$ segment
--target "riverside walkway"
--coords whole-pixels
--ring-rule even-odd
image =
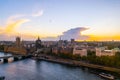
[[[90,68],[103,70],[113,72],[120,74],[120,69],[116,68],[103,66],[89,63],[85,63],[87,62],[73,60],[60,58],[55,58],[51,56],[46,56],[48,57],[44,56],[46,57],[42,56],[38,56],[40,57],[34,57],[34,59],[44,60],[58,63],[70,65],[75,66],[81,66]]]

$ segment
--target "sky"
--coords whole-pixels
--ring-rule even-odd
[[[80,40],[94,40],[98,41],[115,40],[120,40],[120,0],[0,0],[0,40],[15,40],[15,37],[18,36],[22,37],[23,40],[35,40],[38,36],[43,40],[59,40],[60,38],[65,40],[69,40],[72,38],[79,41]]]

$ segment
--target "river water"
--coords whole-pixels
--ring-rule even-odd
[[[38,61],[31,59],[23,59],[25,60],[13,61],[9,60],[9,62],[7,63],[1,63],[0,66],[0,76],[5,76],[5,80],[103,80],[102,78],[96,75],[91,73],[87,70],[84,70],[78,67],[73,67],[69,66],[56,63],[49,62],[45,61]],[[0,52],[0,56],[7,56],[5,55],[4,54]],[[9,53],[8,55],[10,55]]]

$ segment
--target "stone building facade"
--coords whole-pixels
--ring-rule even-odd
[[[96,56],[114,56],[116,52],[120,52],[120,50],[115,48],[110,50],[107,49],[103,47],[98,47],[100,48],[96,48]]]
[[[27,55],[27,49],[23,46],[21,41],[20,38],[21,37],[16,37],[16,40],[14,45],[9,46],[5,46],[4,49],[5,52],[10,52],[15,54],[26,55]]]
[[[84,49],[78,46],[75,46],[73,49],[73,55],[78,55],[83,56],[87,56],[87,49]]]

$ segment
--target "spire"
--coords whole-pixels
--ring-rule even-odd
[[[38,35],[38,40],[40,40],[39,36]]]

